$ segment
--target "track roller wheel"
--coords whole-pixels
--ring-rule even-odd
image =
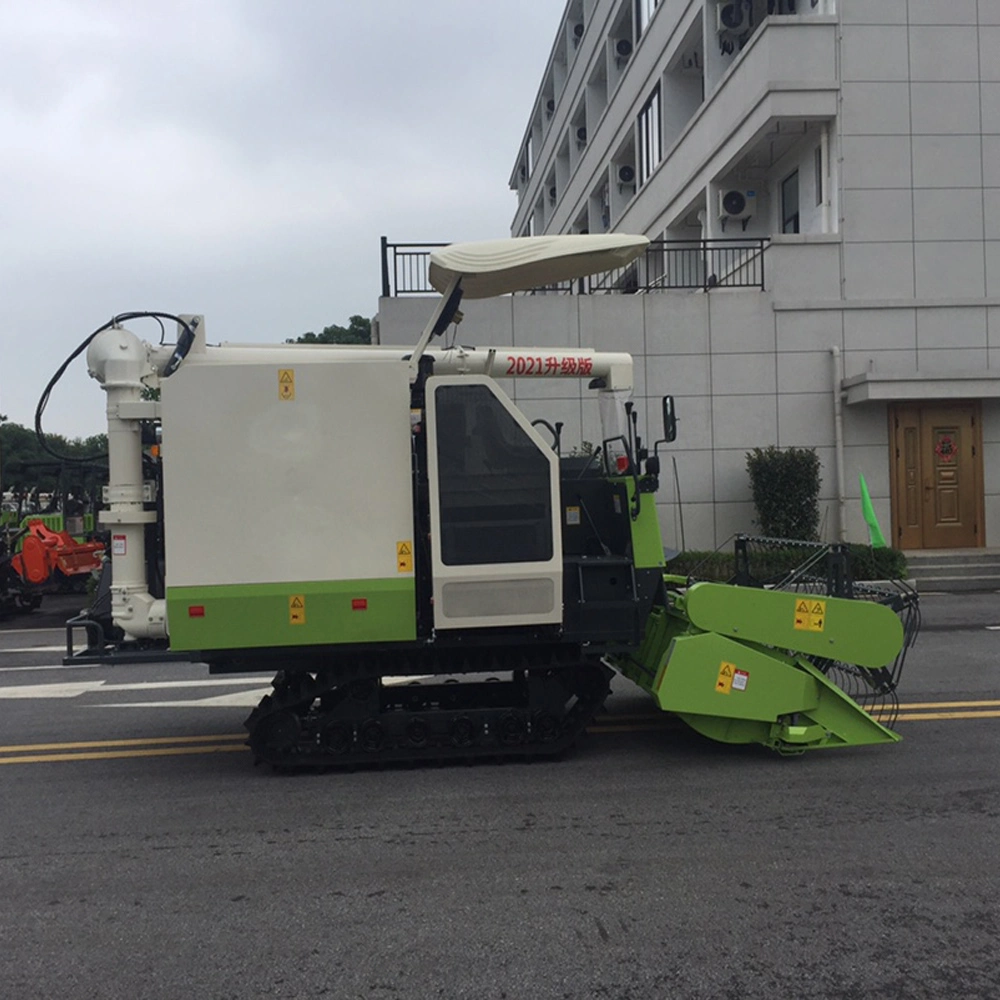
[[[516,713],[508,712],[501,717],[497,726],[498,737],[501,743],[506,746],[515,746],[523,743],[527,735],[527,727],[523,718]]]
[[[555,716],[549,713],[538,713],[534,718],[532,724],[533,731],[538,740],[543,743],[551,743],[559,737],[561,728],[559,721]]]
[[[424,747],[429,743],[431,735],[431,728],[424,719],[414,718],[407,724],[405,732],[406,738],[410,745],[416,748],[420,748]]]
[[[264,746],[269,750],[281,752],[293,750],[296,746],[301,732],[301,721],[298,715],[290,709],[284,709],[265,719],[262,725],[262,732],[260,738]]]
[[[462,716],[454,720],[451,727],[450,734],[451,743],[456,747],[463,748],[471,747],[476,741],[478,735],[478,731],[476,725],[470,717]]]
[[[359,742],[362,750],[369,753],[376,753],[382,750],[386,741],[386,734],[382,723],[375,719],[369,719],[360,726],[359,733]]]
[[[354,736],[353,725],[343,720],[337,720],[328,723],[322,728],[321,738],[322,744],[325,748],[338,755],[347,753],[351,748]]]

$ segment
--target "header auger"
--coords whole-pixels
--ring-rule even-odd
[[[909,637],[889,604],[858,599],[845,580],[757,588],[693,582],[667,574],[656,508],[660,450],[677,436],[672,398],[663,399],[663,421],[652,449],[642,441],[633,404],[631,356],[590,350],[431,346],[455,322],[462,297],[500,295],[625,266],[647,246],[642,236],[536,237],[450,247],[432,255],[430,278],[442,296],[414,348],[208,344],[200,317],[180,317],[177,346],[150,346],[121,325],[146,313],[113,320],[85,341],[89,370],[107,392],[110,483],[103,521],[111,533],[110,557],[93,611],[69,623],[68,661],[114,662],[179,658],[206,663],[212,672],[270,671],[274,689],[247,718],[248,742],[256,758],[287,767],[351,766],[362,763],[557,754],[571,745],[603,703],[616,669],[704,735],[728,742],[755,742],[784,751],[893,741],[898,738],[833,683],[841,676],[890,697],[899,675],[895,662]],[[550,443],[500,387],[504,378],[582,378],[598,398],[602,444],[593,456],[562,456],[557,424]],[[278,527],[267,553],[245,544],[249,526],[216,496],[254,496],[253,519]],[[73,635],[83,629],[87,648],[74,652]]]

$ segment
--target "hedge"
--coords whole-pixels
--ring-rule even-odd
[[[906,579],[907,565],[905,555],[899,550],[888,548],[875,549],[861,544],[850,544],[849,549],[850,568],[854,581]],[[735,575],[735,557],[733,551],[685,551],[669,562],[666,568],[668,573],[679,575],[690,575],[699,580],[726,582]],[[750,571],[757,580],[767,580],[788,573],[804,562],[809,553],[800,548],[764,550],[750,553]]]

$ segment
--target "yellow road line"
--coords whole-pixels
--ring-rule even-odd
[[[112,751],[104,752],[67,753],[24,756],[0,757],[0,765],[51,762],[61,762],[83,760],[96,760],[217,753],[237,751],[247,752],[243,745],[226,744],[214,746],[196,746]]]
[[[0,764],[55,762],[84,760],[120,759],[243,751],[246,735],[239,733],[226,734],[113,740],[11,745],[0,746],[0,753],[12,755],[0,758]],[[912,711],[917,709],[988,708],[1000,705],[1000,700],[912,703],[899,706],[898,722],[989,719],[1000,718],[1000,710],[956,711]],[[667,713],[600,716],[586,731],[593,734],[649,732],[680,721],[676,716]]]
[[[930,709],[992,707],[1000,706],[1000,700],[978,700],[974,701],[944,702],[911,703],[901,704],[897,707],[902,711]]]
[[[923,713],[910,715],[904,714],[897,715],[897,721],[957,720],[1000,718],[1000,711],[987,711],[983,712],[957,712]]]
[[[0,753],[11,753],[115,747],[130,747],[195,743],[205,743],[214,741],[245,740],[247,734],[223,734],[214,735],[175,737],[155,737],[143,739],[131,739],[99,741],[17,745],[0,746]]]

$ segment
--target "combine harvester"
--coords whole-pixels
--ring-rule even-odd
[[[153,314],[125,313],[94,333],[78,349],[107,395],[110,470],[109,507],[100,518],[111,534],[111,557],[92,613],[69,622],[67,663],[182,659],[207,663],[212,673],[270,671],[274,686],[245,722],[254,757],[282,767],[327,767],[379,762],[556,755],[571,745],[603,704],[615,669],[651,693],[659,706],[717,741],[763,744],[782,751],[895,742],[899,737],[847,695],[838,678],[890,713],[903,656],[916,622],[913,595],[857,595],[824,547],[822,575],[806,570],[771,588],[695,583],[667,574],[655,503],[661,446],[676,437],[673,401],[663,399],[663,426],[651,451],[640,439],[632,403],[633,365],[630,355],[582,349],[431,346],[459,317],[460,301],[545,286],[628,266],[648,245],[642,236],[535,237],[449,247],[431,255],[430,280],[442,295],[414,347],[207,344],[201,318],[158,315],[178,322],[177,346],[148,345],[121,324]],[[552,445],[506,395],[499,382],[512,377],[585,379],[601,412],[602,446],[591,458],[559,457],[559,424]],[[247,542],[260,522],[280,526],[266,547]],[[222,497],[254,497],[243,519]],[[86,631],[86,648],[73,650],[78,630]],[[400,676],[421,678],[421,683],[385,684]],[[145,389],[160,389],[159,401],[143,399]]]

